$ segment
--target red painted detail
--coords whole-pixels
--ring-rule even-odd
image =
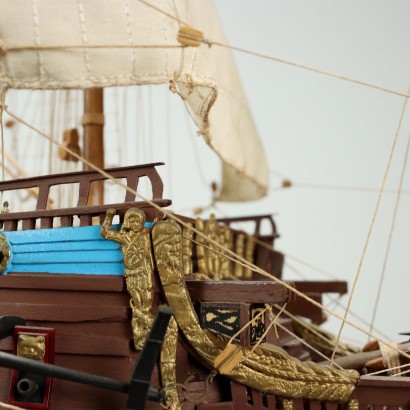
[[[38,381],[39,388],[37,393],[34,398],[30,397],[23,398],[17,391],[17,385],[22,378],[30,378],[30,373],[14,369],[12,372],[8,403],[26,409],[38,409],[49,410],[51,401],[53,380],[53,377],[40,376]],[[37,336],[44,336],[45,340],[45,352],[43,362],[46,363],[53,364],[55,355],[55,330],[51,328],[23,326],[15,326],[13,334],[13,353],[17,356],[17,340],[20,335]]]

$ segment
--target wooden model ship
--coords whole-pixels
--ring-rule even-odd
[[[224,224],[214,221],[194,221],[178,216],[179,224],[163,216],[162,208],[171,202],[162,198],[162,182],[156,171],[156,164],[108,170],[114,178],[126,178],[128,188],[136,189],[140,178],[148,178],[152,185],[152,200],[138,203],[128,192],[123,203],[95,206],[86,206],[91,182],[105,178],[93,171],[5,182],[0,185],[0,191],[38,186],[39,193],[36,211],[1,214],[4,230],[2,238],[3,272],[9,272],[0,277],[1,315],[22,316],[30,327],[18,327],[13,338],[3,338],[1,350],[54,363],[63,367],[124,381],[129,377],[159,304],[168,303],[174,312],[151,383],[164,389],[168,406],[188,408],[281,408],[321,406],[407,406],[410,379],[360,376],[353,370],[343,371],[305,361],[312,358],[310,352],[280,329],[278,334],[265,332],[278,310],[264,311],[265,305],[282,307],[286,303],[288,310],[318,323],[323,321],[322,310],[314,308],[307,309],[305,301],[293,295],[286,285],[262,278],[237,262],[223,266],[227,255],[215,253],[213,241],[222,245],[228,236],[232,248],[265,270],[280,278],[283,257],[265,244],[272,244],[277,234],[272,218],[268,215],[246,218],[255,222],[255,233],[249,237],[228,227],[236,218],[223,220]],[[37,408],[46,402],[51,409],[125,408],[126,395],[55,379],[46,399],[35,396],[35,404],[20,391],[13,396],[20,375],[11,379],[11,370],[1,369],[0,401],[14,398],[11,402],[25,408]],[[46,210],[48,191],[53,184],[78,181],[80,192],[78,206],[70,209]],[[289,284],[320,301],[324,292],[346,292],[346,282],[302,282]],[[270,220],[272,235],[260,236],[258,229],[263,219]],[[113,214],[119,214],[123,225],[111,228]],[[292,330],[291,321],[281,318],[278,323]],[[206,241],[189,223],[208,235]],[[89,226],[96,217],[103,224]],[[81,226],[71,226],[77,217]],[[148,402],[147,408],[160,405]],[[57,220],[61,227],[53,228]],[[50,345],[55,338],[55,348]]]
[[[0,182],[2,203],[12,190],[30,190],[36,198],[35,210],[11,212],[4,201],[0,219],[3,231],[0,237],[0,351],[0,363],[0,407],[9,404],[18,408],[69,409],[122,409],[159,408],[204,410],[330,408],[409,407],[410,379],[359,375],[358,371],[369,362],[368,354],[351,355],[345,371],[321,364],[319,353],[288,334],[295,332],[297,324],[282,314],[283,310],[319,325],[326,319],[321,305],[323,293],[347,293],[346,282],[282,282],[283,255],[273,249],[277,231],[271,215],[217,219],[192,219],[168,212],[171,200],[163,198],[163,184],[157,169],[160,163],[103,170],[102,130],[104,123],[102,87],[169,83],[170,89],[184,99],[201,134],[223,161],[223,183],[219,198],[227,200],[251,200],[266,195],[268,167],[232,63],[222,50],[210,52],[210,39],[220,39],[222,35],[208,0],[165,2],[152,3],[145,0],[120,4],[106,0],[98,2],[66,0],[62,2],[21,0],[17,19],[15,6],[1,1],[0,83],[1,111],[24,124],[4,103],[7,89],[85,89],[83,157],[77,144],[78,132],[67,129],[59,151],[61,160],[82,160],[87,170]],[[148,390],[148,382],[160,390],[151,394],[164,402],[131,403],[128,396],[135,363],[145,363],[145,345],[160,305],[169,305],[173,313],[164,336],[153,341],[162,348],[150,379],[136,380]],[[75,205],[57,209],[51,204],[51,188],[68,184],[77,188]],[[109,179],[123,188],[122,198],[103,203],[102,181]],[[253,222],[255,231],[247,234],[232,227],[237,222]],[[141,198],[139,186],[148,179],[152,197]],[[23,358],[17,371],[4,362],[11,356]],[[321,350],[331,350],[324,337],[316,332]],[[79,378],[57,376],[68,372],[74,370]],[[101,388],[104,383],[118,386],[116,391]],[[54,139],[31,127],[32,131],[57,143]],[[267,222],[272,231],[267,234],[260,229]],[[95,385],[84,381],[99,378]]]

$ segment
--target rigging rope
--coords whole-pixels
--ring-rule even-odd
[[[320,351],[312,346],[303,339],[298,336],[293,332],[288,329],[284,326],[279,323],[276,324],[276,325],[290,335],[306,346],[327,361],[331,362],[331,359],[324,354]],[[338,364],[334,362],[335,367],[337,367],[342,370],[344,369]]]
[[[333,190],[346,191],[357,192],[361,192],[378,193],[380,189],[370,187],[348,186],[322,184],[308,183],[297,183],[293,182],[289,185],[283,184],[279,187],[271,188],[271,191],[278,191],[285,190],[291,188],[305,188],[312,189]],[[397,194],[399,190],[395,189],[387,189],[383,192],[386,194]],[[401,194],[410,194],[410,190],[400,190]]]
[[[327,296],[327,297],[331,303],[336,305],[340,307],[340,308],[344,310],[346,309],[346,305],[343,304],[340,300],[340,298],[334,297],[334,298],[328,295]],[[368,327],[371,326],[369,322],[365,320],[357,314],[354,311],[350,310],[349,314],[363,324]],[[286,261],[286,266],[287,266],[294,272],[306,280],[306,275],[304,275],[298,270],[287,262]],[[378,329],[374,327],[372,332],[370,333],[376,332],[383,338],[387,340],[390,338],[379,329]]]
[[[349,312],[352,301],[360,275],[362,266],[366,253],[375,222],[378,212],[380,204],[384,189],[390,169],[390,167],[395,149],[402,124],[407,105],[408,99],[407,96],[404,100],[398,124],[396,130],[385,171],[375,207],[365,243],[360,259],[355,278],[353,284],[352,289],[349,296],[348,303],[345,313],[343,318],[346,319]],[[344,326],[346,322],[343,320],[340,327],[335,348],[332,355],[332,363],[336,352],[341,336]],[[409,85],[408,94],[410,93],[410,87]]]
[[[391,245],[396,224],[397,217],[400,200],[402,191],[401,191],[404,181],[405,172],[406,172],[409,153],[410,147],[410,133],[408,137],[401,173],[399,184],[399,188],[397,194],[394,207],[389,235],[383,262],[376,298],[371,321],[369,331],[372,332],[374,324],[376,317],[378,307],[385,275],[387,264],[389,258]]]
[[[12,410],[24,410],[23,408],[8,404],[4,402],[0,402],[0,408],[2,408]]]
[[[251,55],[294,67],[319,74],[321,75],[330,77],[360,85],[395,95],[409,98],[410,96],[409,91],[407,94],[370,83],[342,75],[333,73],[327,71],[286,60],[250,50],[206,39],[201,39],[202,42],[210,47],[213,46],[218,46],[226,48]],[[175,21],[186,26],[190,25],[174,16],[157,6],[145,0],[137,0],[141,3],[153,9]]]

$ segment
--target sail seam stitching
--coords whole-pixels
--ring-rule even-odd
[[[45,72],[43,57],[41,53],[39,48],[41,45],[40,35],[39,30],[39,20],[38,13],[37,0],[34,0],[32,4],[33,20],[33,29],[35,41],[37,47],[36,51],[38,62],[38,72],[40,84],[43,81]]]
[[[128,38],[128,42],[130,46],[134,45],[132,29],[131,30],[130,17],[130,7],[129,0],[124,0],[124,8]],[[132,47],[131,50],[132,75],[134,78],[135,72],[135,66],[136,62],[135,53],[135,48]]]
[[[77,5],[78,3],[79,18],[81,30],[81,37],[84,45],[88,44],[88,40],[86,30],[85,20],[84,7],[83,3],[79,0],[78,1]],[[83,53],[85,64],[87,71],[87,76],[86,78],[90,79],[91,77],[91,71],[89,55],[88,51],[85,47],[84,49],[84,53]]]

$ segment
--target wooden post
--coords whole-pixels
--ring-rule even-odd
[[[103,88],[90,88],[85,90],[84,95],[84,108],[83,125],[84,129],[83,152],[84,158],[88,160],[91,163],[102,169],[104,168],[104,149],[103,132],[104,122],[103,99]],[[104,200],[104,185],[103,181],[100,181],[91,183],[88,200],[88,205],[96,205],[103,204]],[[84,163],[84,171],[91,168]]]

